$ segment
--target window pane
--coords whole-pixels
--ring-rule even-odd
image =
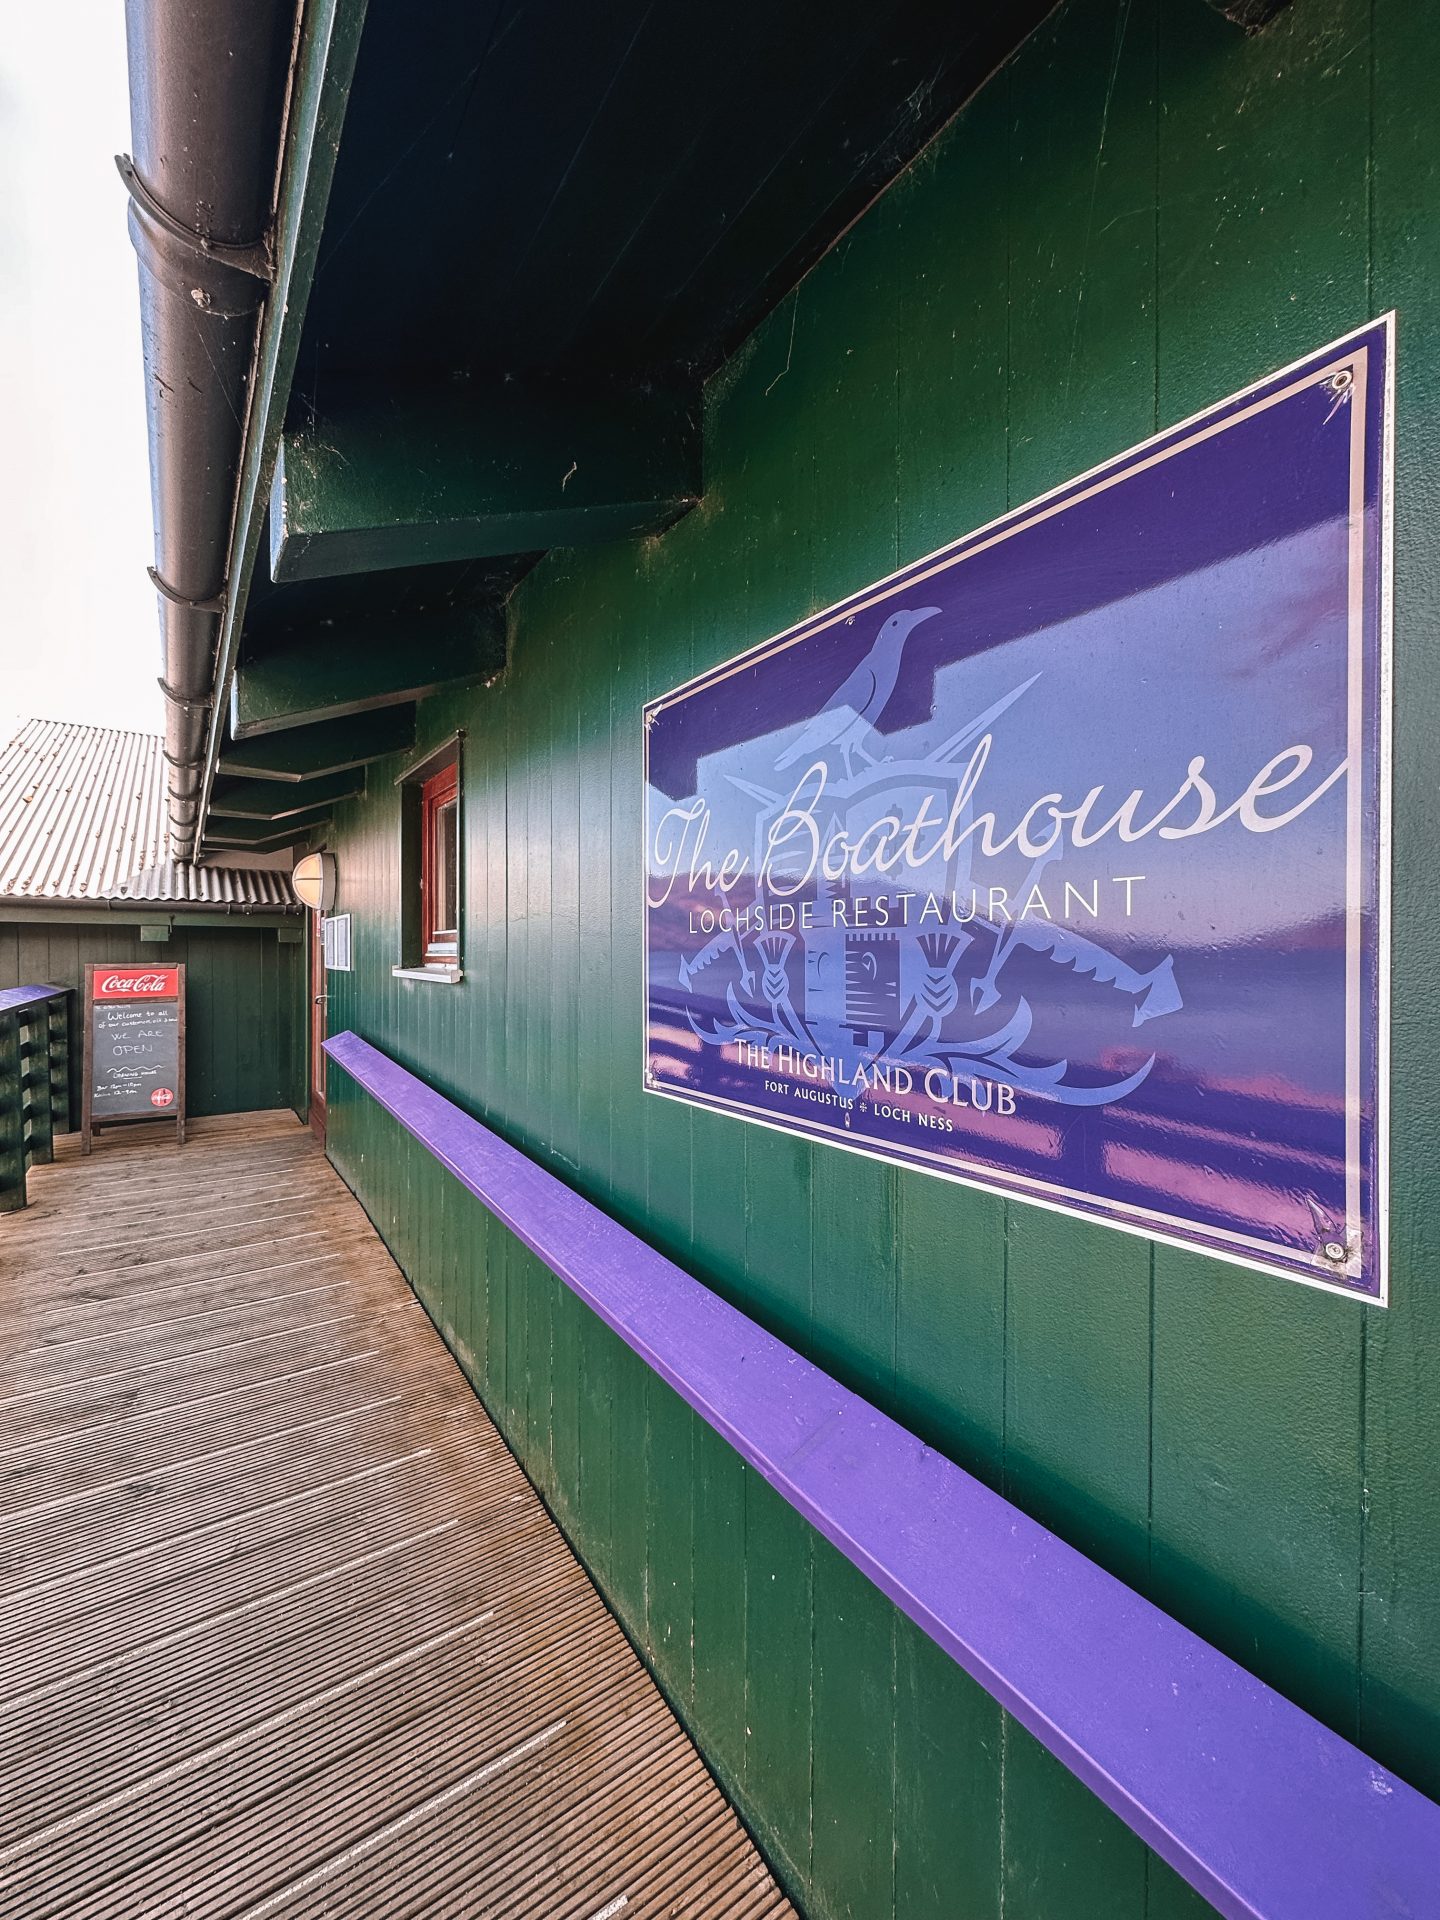
[[[420,805],[420,870],[408,883],[413,887],[418,881],[418,904],[421,927],[421,956],[424,961],[448,966],[458,964],[459,882],[459,792],[458,765],[444,766],[417,785]]]
[[[438,808],[436,816],[436,884],[435,933],[454,936],[458,927],[458,806],[452,801]]]

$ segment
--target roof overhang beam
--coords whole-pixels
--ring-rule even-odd
[[[219,760],[217,771],[222,778],[244,777],[270,782],[300,783],[356,768],[391,754],[409,749],[415,745],[415,711],[414,704],[387,708],[313,726],[298,728],[232,746]]]
[[[282,822],[304,814],[320,804],[328,805],[363,794],[366,778],[362,767],[337,774],[301,782],[242,779],[211,792],[210,821],[244,820]]]
[[[213,819],[207,824],[206,845],[264,851],[305,837],[321,826],[329,824],[332,808],[326,804],[279,822],[255,821],[231,818]]]
[[[483,606],[440,610],[407,621],[402,615],[369,622],[330,622],[286,639],[260,659],[242,665],[233,678],[231,696],[231,737],[236,742],[411,702],[497,674],[504,668],[506,644],[504,608]]]
[[[273,580],[283,582],[512,555],[657,533],[689,510],[702,491],[699,404],[693,395],[655,388],[586,395],[506,381],[479,390],[449,386],[403,397],[357,397],[314,422],[285,430],[270,496],[270,563]]]

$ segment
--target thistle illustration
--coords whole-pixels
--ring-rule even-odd
[[[954,976],[954,965],[968,938],[950,934],[932,934],[922,935],[917,944],[926,964],[926,972],[919,990],[919,999],[938,1025],[959,1003],[959,988]]]
[[[793,935],[786,933],[770,933],[758,940],[758,949],[765,963],[761,981],[762,989],[773,1013],[778,1017],[781,1005],[789,999],[790,989],[785,963],[794,942]]]
[[[767,934],[757,942],[764,964],[762,987],[770,1007],[772,1019],[779,1030],[802,1047],[815,1045],[814,1036],[794,1008],[790,982],[785,962],[795,942],[795,936],[784,932]]]
[[[686,1016],[693,1030],[705,1044],[718,1046],[737,1040],[770,1045],[793,1044],[812,1049],[817,1041],[793,1006],[790,983],[785,963],[796,939],[790,933],[776,932],[759,937],[754,943],[764,964],[760,983],[769,1008],[769,1021],[753,1018],[741,1004],[732,982],[725,992],[731,1020],[703,1024],[692,1008],[686,1008]]]
[[[954,975],[959,958],[971,944],[971,935],[964,933],[928,933],[919,937],[916,944],[927,967],[918,990],[907,1007],[902,1025],[891,1050],[898,1055],[908,1053],[917,1046],[932,1047],[939,1039],[943,1022],[959,1005],[960,990]]]

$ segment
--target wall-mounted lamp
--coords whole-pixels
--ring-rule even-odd
[[[337,870],[335,856],[327,851],[306,854],[294,866],[291,877],[292,890],[302,905],[327,914],[333,908],[336,896]]]

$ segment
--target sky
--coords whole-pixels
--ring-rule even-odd
[[[145,569],[153,556],[136,262],[126,227],[126,196],[113,159],[130,146],[123,6],[116,0],[70,0],[70,4],[10,8],[0,48],[0,330],[0,732],[8,738],[16,718],[34,715],[157,731],[163,728],[158,617]]]

